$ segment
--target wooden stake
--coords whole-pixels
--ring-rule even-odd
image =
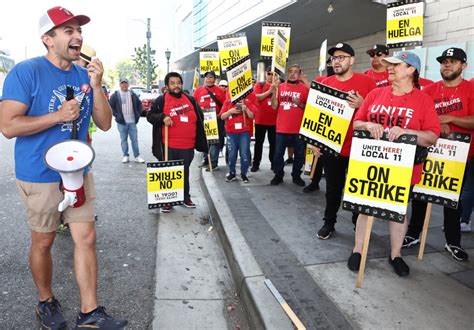
[[[423,258],[424,251],[428,232],[430,219],[432,208],[432,203],[427,203],[427,206],[424,221],[423,228],[421,234],[421,239],[419,251],[418,256],[418,260],[422,260]]]
[[[168,161],[168,126],[165,125],[165,156],[164,154],[165,158],[165,161]]]
[[[361,259],[360,267],[358,275],[357,285],[356,286],[357,288],[361,288],[364,274],[367,256],[370,237],[373,224],[374,220],[374,216],[369,216],[367,221],[367,225],[365,235],[362,252]]]
[[[313,178],[314,176],[319,157],[314,156],[311,170],[310,177]]]
[[[212,168],[211,157],[210,153],[210,149],[208,149],[208,158],[209,170],[211,174],[213,172]]]

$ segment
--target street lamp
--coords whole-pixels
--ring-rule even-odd
[[[146,22],[147,28],[146,36],[147,40],[146,54],[147,60],[147,66],[146,71],[147,69],[147,76],[146,74],[147,80],[147,89],[149,89],[150,91],[151,85],[151,55],[150,42],[151,36],[150,23],[151,19],[147,17],[147,24]],[[133,19],[133,20],[141,22],[145,24],[145,22],[139,19]]]
[[[167,60],[167,73],[169,73],[169,62],[171,54],[171,52],[168,48],[165,52],[165,56]]]

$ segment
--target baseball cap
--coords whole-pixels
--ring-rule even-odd
[[[444,51],[443,51],[442,55],[436,58],[439,63],[440,63],[445,59],[447,58],[451,58],[459,60],[464,63],[467,62],[467,56],[463,49],[452,47],[454,48],[449,48]]]
[[[78,20],[80,26],[87,24],[90,20],[89,16],[81,15],[73,15],[70,11],[63,7],[59,6],[52,8],[48,10],[40,17],[39,24],[39,30],[40,36],[44,35],[47,32],[73,19]]]
[[[381,60],[382,64],[387,65],[389,65],[387,63],[395,64],[404,63],[405,63],[416,68],[418,72],[421,72],[421,62],[419,57],[414,53],[407,51],[402,51],[391,57],[383,58]]]
[[[205,78],[207,75],[212,75],[215,79],[216,77],[216,73],[213,71],[207,71],[204,75]]]
[[[228,84],[227,80],[220,80],[218,85],[221,86],[226,86],[227,88]]]
[[[121,78],[120,81],[120,83],[127,83],[128,84],[129,83],[128,79],[124,78]]]
[[[80,58],[89,63],[91,62],[92,58],[96,56],[96,52],[93,48],[86,44],[82,44],[81,50],[80,53]]]
[[[381,53],[384,54],[389,55],[389,49],[385,45],[379,44],[375,44],[372,48],[366,51],[366,53],[370,56],[372,56],[377,53]]]
[[[333,55],[335,51],[340,50],[354,57],[355,53],[353,49],[349,44],[343,43],[338,43],[336,46],[329,49],[328,52],[329,55],[333,56]]]

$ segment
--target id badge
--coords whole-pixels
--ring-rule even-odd
[[[238,130],[242,129],[243,125],[242,127],[242,123],[235,123],[235,129]]]
[[[283,110],[290,110],[291,108],[291,107],[290,103],[285,103],[283,107]]]
[[[210,106],[213,107],[217,106],[216,105],[215,102],[210,102]]]
[[[271,106],[271,101],[268,101],[268,106]]]
[[[180,121],[183,122],[188,122],[188,116],[180,116]]]

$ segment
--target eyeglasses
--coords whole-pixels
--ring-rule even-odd
[[[349,58],[353,56],[347,55],[339,55],[337,56],[331,56],[330,58],[331,62],[341,62],[345,60],[345,58]]]
[[[384,55],[384,53],[382,52],[373,52],[369,53],[369,56],[372,57],[380,57]]]
[[[270,72],[265,73],[268,75],[272,75],[274,73]]]

